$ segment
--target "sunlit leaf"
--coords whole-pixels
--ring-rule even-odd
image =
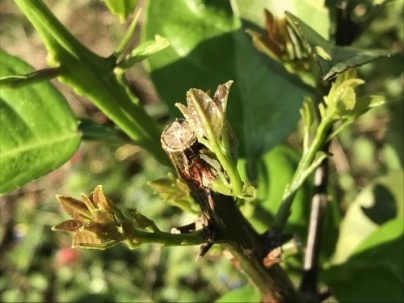
[[[99,238],[91,235],[87,232],[83,231],[79,231],[74,234],[72,246],[73,248],[76,247],[95,249],[102,249],[102,250],[115,245],[119,243],[118,242],[113,240],[106,241],[102,240]]]
[[[224,120],[225,119],[223,111],[219,105],[215,103],[211,97],[206,93],[198,89],[190,89],[187,93],[187,106],[185,110],[184,105],[178,103],[176,104],[192,127],[198,138],[204,137],[211,141],[219,141],[222,131]]]
[[[48,173],[65,163],[77,149],[80,141],[80,135],[77,130],[77,124],[66,100],[51,84],[44,82],[14,89],[0,88],[0,135],[1,139],[0,150],[0,194],[8,192]],[[0,49],[0,77],[31,72],[32,68],[18,58],[11,56]]]
[[[52,227],[52,230],[59,231],[68,231],[73,232],[77,231],[80,227],[84,226],[84,223],[81,222],[76,220],[68,220],[63,222],[62,222]]]
[[[89,220],[91,219],[91,215],[90,211],[87,207],[83,202],[79,200],[69,196],[57,195],[56,197],[63,209],[74,219],[79,221],[84,219],[85,220]]]

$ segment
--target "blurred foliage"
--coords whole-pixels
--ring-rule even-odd
[[[194,262],[198,247],[161,248],[150,244],[131,252],[121,244],[105,251],[71,250],[71,235],[51,232],[52,226],[66,219],[55,199],[55,194],[87,193],[100,183],[109,197],[127,207],[136,208],[155,221],[162,230],[192,222],[195,217],[168,206],[154,195],[147,182],[167,176],[169,171],[135,146],[120,142],[84,142],[70,161],[50,174],[0,199],[0,302],[178,302],[198,302],[211,301],[223,294],[222,302],[237,299],[256,301],[256,294],[248,287],[240,288],[248,282],[215,247],[198,263]],[[357,48],[381,48],[393,50],[395,54],[359,68],[359,77],[365,79],[364,94],[381,94],[387,96],[388,106],[367,113],[338,136],[331,146],[331,199],[325,233],[323,265],[326,269],[321,278],[335,289],[335,297],[343,303],[368,292],[371,287],[381,293],[390,287],[395,299],[401,295],[395,291],[404,285],[404,269],[399,261],[403,247],[402,242],[403,188],[400,184],[404,159],[403,40],[403,1],[395,0],[382,5],[372,5],[373,1],[352,1],[354,20],[362,32],[351,44]],[[174,103],[184,99],[186,90],[193,86],[210,89],[231,78],[251,85],[251,78],[243,76],[243,69],[254,73],[259,69],[269,79],[276,77],[271,90],[255,91],[259,84],[239,88],[247,95],[230,95],[230,120],[236,121],[235,129],[244,145],[241,156],[263,155],[253,166],[258,187],[258,197],[263,203],[244,202],[243,210],[259,230],[264,228],[261,217],[270,218],[297,161],[297,154],[301,149],[301,125],[284,141],[284,145],[271,149],[289,133],[297,119],[297,114],[289,110],[300,106],[298,98],[308,90],[290,78],[296,90],[287,99],[283,89],[284,71],[270,59],[261,57],[249,45],[250,41],[240,28],[240,24],[227,13],[211,21],[203,16],[199,34],[194,33],[191,26],[200,16],[190,15],[182,21],[197,41],[185,46],[174,43],[179,33],[173,26],[168,32],[154,32],[148,28],[145,35],[159,34],[170,40],[172,47],[165,51],[167,56],[150,62],[156,68],[151,76],[168,108],[172,111]],[[53,12],[82,42],[101,55],[110,55],[124,33],[118,20],[113,17],[102,2],[91,0],[63,1],[48,0]],[[1,1],[0,6],[0,47],[24,59],[36,68],[43,68],[46,54],[37,35],[11,1]],[[168,114],[166,107],[156,102],[158,98],[142,67],[136,65],[127,77],[149,112],[166,121]],[[110,125],[109,120],[84,99],[73,95],[70,89],[63,92],[77,116]],[[262,3],[238,0],[237,4],[243,17],[243,25],[260,30],[261,26],[255,17],[258,13],[250,8]],[[304,237],[308,209],[301,206],[292,216],[288,230]],[[158,17],[152,28],[159,28],[159,22],[178,21],[176,8],[170,4],[172,10],[165,12],[157,5],[148,15]],[[293,280],[297,281],[301,266],[300,255],[287,261],[285,265]],[[294,10],[292,0],[287,8],[307,23],[312,16],[308,9]],[[261,95],[276,96],[267,103],[261,99],[240,114],[240,110]],[[307,184],[299,193],[296,199],[308,201],[311,189]],[[312,21],[311,25],[325,37],[323,22]],[[201,74],[208,68],[225,70],[223,74]],[[369,277],[377,277],[381,271],[382,290]],[[238,163],[245,176],[252,172],[245,169],[246,159]],[[353,226],[358,220],[364,220],[363,233]],[[268,1],[264,6],[271,11],[278,1]],[[167,78],[181,85],[163,87]],[[171,72],[179,67],[189,69],[189,73]],[[315,20],[322,20],[321,10],[316,9]],[[168,69],[163,59],[175,61]],[[224,26],[210,31],[215,22]],[[187,53],[189,61],[176,58]],[[250,142],[255,142],[254,150],[247,150]],[[287,115],[285,129],[280,121]],[[338,234],[337,225],[342,218],[342,226]],[[248,127],[243,127],[242,121],[249,121]],[[203,86],[196,80],[200,78],[204,78]],[[331,7],[337,1],[326,1]],[[371,302],[379,297],[366,297]],[[208,39],[207,45],[198,40]],[[269,107],[273,116],[268,118]],[[336,247],[337,254],[330,258]],[[352,286],[347,289],[346,280]],[[351,244],[348,251],[346,240]],[[213,50],[206,55],[207,48]]]

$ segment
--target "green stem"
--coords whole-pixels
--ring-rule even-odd
[[[297,191],[302,185],[306,178],[313,172],[317,165],[313,165],[317,154],[321,150],[326,138],[328,129],[330,128],[331,124],[328,118],[324,116],[317,129],[316,134],[309,149],[305,151],[290,184],[286,189],[283,196],[281,204],[274,218],[274,221],[272,226],[272,230],[277,233],[281,233],[282,232],[291,213],[291,208]],[[322,161],[316,161],[319,165]]]
[[[154,233],[138,230],[136,230],[134,234],[134,239],[132,240],[136,245],[136,242],[147,243],[155,243],[160,244],[166,246],[182,246],[199,245],[205,243],[206,239],[201,231],[189,233],[177,234],[170,233],[164,232],[152,232]]]
[[[123,79],[114,73],[116,63],[114,58],[103,58],[93,53],[78,41],[55,17],[42,1],[14,0],[36,29],[42,38],[52,59],[52,64],[60,66],[59,80],[73,87],[75,92],[88,98],[134,141],[139,145],[149,151],[156,159],[165,164],[169,163],[167,158],[160,146],[160,130],[158,125],[144,110]]]
[[[216,141],[214,141],[210,143],[212,143],[212,147],[219,161],[223,168],[226,172],[229,178],[232,189],[234,196],[240,196],[242,193],[243,183],[237,169],[237,167],[229,153],[224,154],[222,150]]]
[[[0,78],[0,88],[15,88],[31,84],[39,83],[43,81],[46,81],[58,76],[60,72],[60,68],[57,67],[53,68],[48,68],[36,71],[23,75],[16,75],[4,77]]]

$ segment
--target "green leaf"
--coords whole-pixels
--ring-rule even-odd
[[[117,65],[125,69],[127,69],[131,67],[135,64],[144,60],[149,57],[166,48],[169,44],[168,40],[160,36],[156,35],[154,40],[147,41],[143,43],[134,49],[127,58]]]
[[[404,217],[404,198],[402,192],[402,184],[404,184],[404,176],[403,171],[392,171],[391,173],[378,179],[371,185],[367,187],[360,193],[356,199],[350,206],[341,224],[339,237],[335,254],[333,260],[334,263],[340,263],[345,261],[362,242],[382,224],[396,217]]]
[[[290,13],[286,13],[287,19],[289,23],[294,29],[296,33],[305,44],[308,52],[311,54],[319,69],[320,78],[324,81],[334,78],[338,74],[343,72],[350,68],[352,68],[360,66],[382,57],[388,56],[391,54],[386,50],[381,50],[359,49],[351,47],[341,47],[333,45],[316,32],[309,26],[297,17]]]
[[[357,248],[346,262],[340,265],[335,265],[331,267],[324,273],[323,278],[333,290],[333,295],[337,298],[339,302],[404,302],[404,296],[403,290],[404,286],[404,261],[403,257],[404,253],[404,219],[401,217],[389,221],[379,227]]]
[[[185,183],[181,179],[174,177],[174,174],[169,173],[167,178],[157,180],[148,182],[149,186],[160,196],[163,201],[173,206],[178,207],[187,212],[195,213],[199,213],[200,210],[194,199],[190,195],[189,189]]]
[[[124,22],[129,15],[132,14],[138,2],[138,0],[104,0],[105,3],[111,13],[119,18],[121,22]]]
[[[228,292],[215,301],[217,303],[223,303],[230,302],[234,303],[238,302],[242,303],[255,302],[259,302],[261,298],[259,291],[252,286],[250,285],[246,285],[241,288],[234,290]]]
[[[131,141],[124,134],[114,127],[107,125],[98,123],[88,119],[80,119],[79,129],[82,134],[82,140],[89,140],[87,141],[96,140],[113,142],[122,143],[130,143]]]
[[[50,83],[40,83],[15,89],[0,89],[0,136],[1,140],[0,151],[0,193],[6,193],[55,169],[67,161],[77,149],[80,142],[80,137],[75,119],[64,97]],[[19,59],[0,50],[0,77],[9,76],[15,74],[24,74],[32,71],[31,67]]]
[[[193,86],[205,90],[216,88],[218,84],[234,80],[227,110],[227,118],[240,142],[240,156],[248,155],[249,160],[253,161],[261,154],[268,150],[286,137],[298,121],[301,102],[306,91],[278,73],[266,67],[259,54],[252,46],[250,40],[242,28],[240,18],[234,15],[228,1],[193,1],[177,0],[175,6],[167,0],[148,1],[146,21],[143,28],[143,41],[147,41],[157,34],[166,37],[170,42],[170,47],[148,59],[148,68],[151,73],[151,77],[163,101],[165,101],[174,116],[179,116],[173,104],[184,99],[184,92]]]
[[[187,107],[180,103],[176,104],[196,134],[198,138],[206,137],[208,141],[219,141],[221,135],[225,117],[224,114],[223,107],[212,99],[208,94],[198,89],[190,89],[187,93]]]
[[[61,67],[58,80],[71,86],[77,94],[87,97],[109,118],[140,146],[152,153],[161,163],[168,164],[168,159],[161,147],[159,140],[160,136],[160,127],[147,113],[128,87],[123,75],[116,68],[115,55],[105,58],[98,56],[83,45],[65,28],[42,1],[15,0],[15,2],[30,21],[41,37],[49,53],[48,60],[50,65]],[[124,40],[119,48],[126,46]],[[136,23],[134,19],[133,25]]]

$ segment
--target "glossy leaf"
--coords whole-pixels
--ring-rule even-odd
[[[170,40],[170,47],[148,59],[148,66],[153,81],[161,97],[168,105],[174,116],[178,116],[178,111],[175,111],[174,103],[183,100],[183,92],[192,87],[200,88],[205,91],[229,80],[234,80],[227,110],[227,118],[240,142],[240,156],[248,155],[252,162],[256,156],[268,150],[285,137],[294,128],[299,116],[299,110],[305,91],[263,64],[257,51],[252,47],[251,42],[241,26],[241,21],[232,11],[228,1],[191,1],[180,0],[174,5],[167,1],[155,0],[147,2],[147,19],[143,28],[143,41],[148,40],[158,34]]]
[[[386,222],[369,235],[353,253],[348,260],[344,263],[330,267],[325,273],[323,278],[333,290],[333,295],[337,298],[339,302],[404,302],[404,296],[403,290],[404,284],[404,277],[403,273],[404,265],[404,219],[401,217]]]
[[[15,189],[57,168],[67,161],[78,147],[80,140],[80,136],[75,119],[64,97],[50,83],[40,83],[15,89],[1,88],[0,93],[0,136],[1,140],[0,147],[0,193],[5,193]],[[31,72],[32,68],[17,58],[0,51],[0,77],[18,74],[25,74]]]
[[[306,46],[307,50],[313,57],[319,69],[320,78],[324,81],[331,79],[350,68],[358,67],[384,56],[389,56],[389,51],[385,50],[379,50],[359,49],[351,47],[344,47],[334,46],[297,17],[290,13],[286,13],[287,18],[289,23]]]
[[[132,14],[138,2],[138,0],[104,0],[105,3],[111,13],[119,18],[121,22],[124,22],[129,15]]]

